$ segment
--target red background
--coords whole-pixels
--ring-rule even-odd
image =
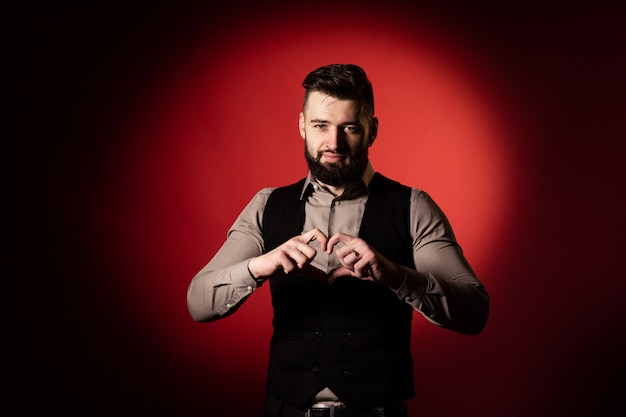
[[[429,192],[448,214],[466,254],[492,295],[492,316],[483,334],[471,338],[437,328],[415,315],[413,342],[417,395],[410,403],[411,416],[566,416],[609,415],[622,408],[625,275],[622,267],[625,200],[623,193],[626,128],[625,8],[609,2],[566,6],[477,4],[451,7],[399,1],[319,3],[302,5],[232,3],[219,11],[209,6],[44,8],[18,11],[12,42],[17,72],[13,86],[18,99],[10,111],[12,184],[9,271],[11,339],[7,379],[11,388],[5,408],[15,415],[42,415],[53,411],[84,415],[170,415],[253,416],[262,406],[271,316],[267,286],[258,291],[235,316],[210,324],[193,323],[186,310],[185,295],[190,278],[214,255],[236,215],[259,188],[293,183],[307,172],[296,122],[302,99],[301,81],[309,70],[335,61],[362,64],[374,84],[380,132],[370,156],[377,171]]]

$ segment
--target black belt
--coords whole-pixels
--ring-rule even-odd
[[[283,401],[273,397],[268,397],[263,417],[408,417],[408,413],[405,402],[401,401],[394,402],[383,406],[370,408],[362,410],[355,410],[349,407],[343,406],[337,406],[330,404],[320,403],[314,404],[309,408],[304,411],[288,404]]]
[[[379,407],[375,407],[357,411],[343,406],[337,406],[326,404],[315,404],[304,413],[305,417],[408,417],[406,406],[403,402]]]

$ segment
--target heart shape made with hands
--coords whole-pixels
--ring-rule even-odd
[[[344,276],[350,276],[355,277],[354,272],[354,265],[361,260],[361,255],[354,249],[350,249],[348,255],[339,256],[341,265],[327,272],[313,265],[315,261],[305,265],[302,269],[309,277],[322,284],[329,285],[338,278]],[[337,233],[330,238],[318,229],[313,229],[299,236],[302,242],[315,247],[317,251],[321,250],[328,253],[327,247],[333,252],[338,249],[355,241],[361,241],[357,238],[343,233]],[[365,275],[360,275],[356,278],[367,280],[373,280],[369,272]],[[343,253],[343,250],[338,251]]]
[[[354,269],[346,265],[341,265],[327,272],[318,268],[311,264],[307,264],[301,269],[307,276],[320,283],[326,285],[330,285],[337,279],[341,277],[353,276]],[[358,279],[371,280],[373,279],[368,276],[363,276]],[[355,250],[354,253],[357,260],[360,259],[359,255]]]

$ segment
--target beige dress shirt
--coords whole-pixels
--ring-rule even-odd
[[[405,280],[399,289],[395,292],[397,297],[410,305],[430,321],[440,326],[465,334],[479,333],[486,322],[489,310],[489,296],[464,257],[446,217],[433,200],[425,192],[414,188],[411,193],[410,204],[410,230],[413,241],[413,256],[416,269],[405,268]],[[210,261],[193,278],[188,289],[187,301],[190,314],[196,321],[213,321],[233,313],[261,284],[252,277],[247,267],[248,260],[264,253],[264,243],[261,228],[265,203],[274,188],[265,188],[258,192],[240,214],[228,232],[226,241]],[[347,188],[341,196],[337,197],[321,186],[309,175],[303,189],[302,198],[306,198],[304,231],[317,227],[329,237],[338,231],[357,237],[367,198],[367,186],[375,172],[370,164],[363,177],[363,182]],[[317,241],[310,244],[319,251],[311,264],[321,270],[329,271],[340,265],[336,256],[327,254],[316,247]],[[312,184],[312,192],[304,193],[308,184]]]

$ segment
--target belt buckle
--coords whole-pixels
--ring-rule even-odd
[[[336,406],[332,404],[317,403],[312,405],[305,413],[305,417],[335,417],[335,412]]]

